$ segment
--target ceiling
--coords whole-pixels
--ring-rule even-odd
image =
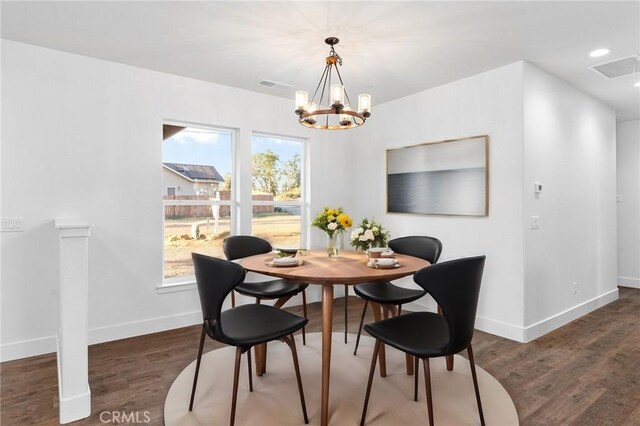
[[[327,1],[305,2],[151,2],[93,1],[45,2],[3,1],[1,15],[3,38],[289,98],[298,90],[313,92],[322,72],[328,48],[323,41],[326,36],[338,36],[341,41],[335,48],[345,61],[341,70],[346,87],[352,98],[363,92],[371,94],[374,111],[376,105],[520,60],[526,60],[613,106],[620,122],[640,118],[640,90],[633,87],[631,76],[608,80],[587,67],[640,53],[640,1],[538,2],[372,2]],[[612,53],[603,58],[589,58],[589,52],[600,47],[609,47]],[[267,88],[258,83],[264,79],[290,84],[290,88]]]

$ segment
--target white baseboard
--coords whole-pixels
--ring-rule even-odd
[[[616,289],[525,328],[485,317],[478,316],[476,320],[476,329],[520,342],[527,342],[535,339],[619,298]],[[95,344],[164,331],[199,324],[203,321],[200,310],[186,313],[118,324],[89,330],[89,344]],[[0,348],[0,361],[2,362],[55,352],[57,339],[55,335],[41,338],[33,339],[3,344]],[[402,307],[408,311],[433,310],[430,302],[426,305],[413,303]],[[318,297],[314,294],[307,303]]]
[[[523,343],[529,342],[567,324],[572,321],[618,299],[618,288],[582,303],[534,324],[524,327],[481,316],[477,316],[475,325],[476,329],[505,338]],[[406,306],[407,310],[418,311],[425,310],[423,306],[413,303]]]
[[[191,312],[130,322],[91,329],[89,331],[89,344],[95,344],[148,334],[189,326],[202,323],[202,314],[199,310]]]
[[[89,329],[89,344],[95,344],[164,331],[202,323],[202,315],[200,311],[186,313],[118,324],[111,326]],[[46,337],[3,344],[0,350],[0,361],[2,362],[55,352],[57,347],[57,336],[48,336]]]
[[[520,326],[493,319],[480,316],[476,316],[475,328],[478,330],[522,343],[525,343],[525,336],[524,329]]]
[[[634,288],[640,288],[640,278],[623,277],[619,276],[618,275],[617,280],[619,286]]]
[[[619,295],[618,288],[615,289],[580,304],[529,326],[524,328],[524,342],[529,342],[550,332],[566,324],[601,307],[618,299]]]
[[[57,336],[48,336],[40,338],[26,340],[4,344],[0,348],[0,361],[2,362],[55,352],[57,348]]]

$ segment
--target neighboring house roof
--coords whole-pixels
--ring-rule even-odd
[[[191,181],[207,181],[224,182],[223,178],[215,168],[214,166],[208,165],[185,164],[173,163],[163,163],[164,166],[174,172]]]

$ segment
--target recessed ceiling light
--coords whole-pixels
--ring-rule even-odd
[[[592,57],[601,57],[606,55],[611,52],[610,51],[610,50],[606,48],[600,48],[602,49],[597,49],[589,53],[591,54],[588,54]]]

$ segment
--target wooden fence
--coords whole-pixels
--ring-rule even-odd
[[[212,205],[169,205],[165,207],[165,218],[173,219],[186,218],[198,218],[213,217],[212,209]],[[210,195],[164,195],[163,200],[203,200],[210,201]],[[270,213],[274,211],[274,205],[253,205],[253,214],[260,213]],[[273,201],[273,195],[267,194],[253,194],[251,198],[255,201]],[[230,216],[230,206],[226,205],[220,205],[219,210],[220,218],[226,218]],[[230,200],[230,191],[220,191],[220,200]]]

